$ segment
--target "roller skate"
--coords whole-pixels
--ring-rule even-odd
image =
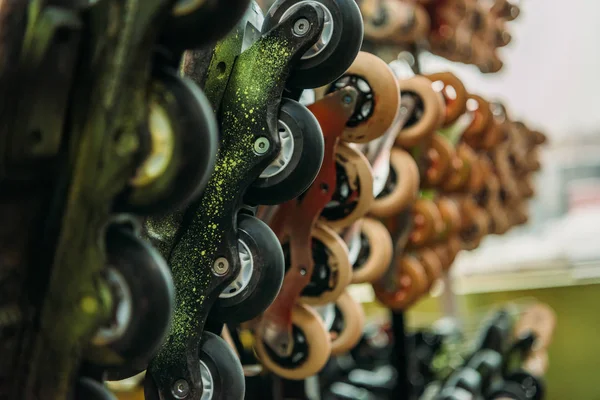
[[[298,380],[315,374],[323,368],[331,353],[345,352],[359,340],[362,327],[362,310],[344,290],[352,281],[352,267],[349,260],[348,246],[341,235],[346,227],[352,226],[359,231],[361,226],[355,225],[367,212],[373,201],[373,178],[371,168],[366,157],[348,143],[365,143],[382,135],[393,123],[397,110],[399,92],[392,73],[384,62],[369,54],[361,52],[347,71],[331,84],[316,90],[316,101],[307,107],[314,113],[322,128],[325,142],[324,162],[314,182],[306,192],[296,199],[279,206],[269,223],[279,237],[284,249],[286,264],[286,273],[282,289],[275,301],[263,315],[256,328],[255,348],[259,359],[268,370],[283,378]],[[373,226],[359,221],[363,228]]]
[[[266,309],[279,291],[284,271],[284,256],[277,238],[268,226],[253,215],[254,205],[286,202],[304,192],[314,179],[322,162],[323,136],[317,120],[306,108],[290,98],[297,90],[321,86],[335,79],[346,70],[358,52],[362,38],[362,27],[358,7],[351,2],[329,1],[308,2],[284,0],[275,2],[263,19],[262,11],[253,3],[233,32],[207,52],[196,51],[185,53],[183,70],[204,88],[218,116],[221,138],[215,169],[203,194],[190,206],[164,218],[149,220],[146,225],[150,237],[155,241],[170,265],[177,291],[175,313],[169,336],[148,368],[145,384],[146,399],[199,399],[209,395],[235,399],[244,397],[244,380],[240,362],[220,336],[224,323],[236,324],[253,319]]]
[[[376,296],[383,304],[394,309],[402,309],[411,304],[431,288],[433,282],[440,276],[442,267],[435,253],[425,250],[421,252],[413,250],[423,238],[422,232],[429,230],[442,231],[442,218],[431,199],[417,196],[420,183],[424,181],[429,161],[427,151],[433,142],[434,132],[442,125],[445,114],[445,105],[441,96],[433,89],[431,80],[421,76],[404,76],[399,81],[403,93],[401,103],[405,110],[405,116],[402,126],[397,128],[393,152],[406,158],[403,164],[398,163],[396,169],[390,169],[389,183],[398,186],[397,182],[408,181],[413,188],[407,201],[397,203],[404,208],[376,210],[373,214],[381,217],[392,236],[394,247],[393,260],[384,277],[373,284]],[[380,201],[384,200],[389,194],[389,189],[382,192]]]
[[[190,80],[179,77],[157,53],[169,54],[175,59],[182,48],[171,45],[180,38],[177,29],[186,19],[201,20],[209,13],[223,12],[223,7],[157,1],[147,3],[106,1],[50,6],[23,2],[10,12],[29,17],[19,21],[22,37],[13,32],[15,40],[21,40],[18,67],[13,70],[12,83],[2,97],[3,118],[1,175],[5,231],[2,241],[6,282],[14,289],[3,292],[3,304],[19,307],[21,318],[11,327],[1,329],[5,375],[15,377],[2,387],[2,397],[29,399],[107,399],[112,397],[101,382],[107,373],[118,375],[145,368],[165,337],[174,304],[173,283],[164,259],[140,238],[141,216],[161,214],[188,204],[201,193],[213,168],[217,146],[216,122],[206,97]],[[208,38],[198,32],[186,45],[202,45]],[[231,16],[222,20],[219,27],[232,26],[236,8],[228,7]]]

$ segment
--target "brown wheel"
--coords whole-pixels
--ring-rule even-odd
[[[335,307],[336,317],[330,332],[332,340],[331,347],[331,354],[335,356],[345,353],[352,349],[360,341],[364,327],[365,319],[364,312],[362,306],[358,303],[345,291],[335,302]]]
[[[462,200],[462,213],[463,217],[462,228],[460,234],[462,241],[462,247],[468,250],[472,250],[478,247],[482,239],[488,232],[490,223],[489,222],[489,218],[486,212],[477,206],[473,199],[469,197]]]
[[[432,246],[431,248],[435,253],[440,261],[442,266],[442,271],[447,271],[451,263],[451,256],[449,246],[447,242],[445,243],[438,243]]]
[[[443,100],[440,95],[433,90],[430,80],[422,76],[415,76],[411,78],[399,81],[402,95],[411,95],[415,97],[417,103],[415,109],[406,123],[396,138],[395,144],[404,148],[410,148],[422,142],[425,138],[430,137],[433,133],[440,125],[440,118],[443,118],[445,113]]]
[[[314,267],[310,282],[304,289],[300,301],[303,303],[311,305],[322,305],[335,301],[350,283],[352,278],[352,269],[348,257],[348,249],[346,243],[340,238],[338,234],[326,225],[317,223],[312,232],[312,248]]]
[[[371,40],[377,42],[394,40],[393,39],[397,32],[405,30],[412,25],[412,17],[409,9],[406,4],[395,0],[385,0],[383,1],[362,1],[360,6],[363,17],[365,39]]]
[[[492,116],[489,103],[478,95],[470,95],[467,101],[467,110],[473,115],[473,119],[471,123],[467,128],[463,134],[463,137],[468,140],[475,140],[480,141],[483,135],[490,124]]]
[[[398,148],[392,148],[390,155],[390,169],[384,190],[376,197],[369,211],[370,214],[376,217],[383,218],[389,217],[397,214],[408,207],[417,199],[419,186],[420,182],[418,166],[410,154],[403,150]]]
[[[442,94],[445,102],[445,117],[443,125],[448,126],[455,122],[466,110],[466,103],[468,94],[463,84],[455,75],[450,72],[442,72],[425,76],[432,81],[432,88]]]
[[[343,140],[358,143],[366,143],[383,135],[392,125],[396,116],[400,100],[400,88],[392,70],[385,62],[375,55],[360,51],[350,68],[338,79],[326,87],[317,90],[317,97],[351,86],[359,92],[355,107],[355,111],[348,121],[342,136]]]
[[[393,256],[393,245],[392,240],[388,231],[382,223],[375,219],[365,218],[362,222],[361,230],[360,234],[361,238],[361,249],[354,265],[352,276],[352,283],[375,282],[383,276],[389,267]]]
[[[427,10],[418,4],[414,4],[399,2],[401,4],[405,7],[405,13],[408,13],[408,18],[405,19],[406,22],[401,29],[397,30],[395,34],[391,38],[393,42],[401,44],[410,43],[426,38],[430,31],[431,27],[431,20]]]
[[[431,144],[427,151],[428,167],[425,173],[426,180],[425,183],[429,186],[434,187],[440,185],[443,180],[448,174],[451,168],[451,162],[455,154],[454,148],[447,138],[438,134],[433,134]]]
[[[354,222],[366,215],[374,200],[373,191],[373,179],[371,167],[364,154],[343,142],[338,145],[336,153],[336,171],[337,183],[332,199],[325,207],[321,214],[320,220],[337,230],[349,226]]]
[[[437,201],[437,206],[445,226],[444,232],[442,238],[444,238],[450,235],[457,233],[460,229],[461,219],[460,210],[457,203],[450,198],[446,197],[440,197]]]
[[[292,313],[292,333],[293,341],[291,354],[285,357],[280,356],[271,349],[259,336],[255,342],[254,347],[257,355],[264,367],[281,377],[292,380],[301,380],[317,374],[325,365],[331,354],[331,343],[329,335],[319,315],[307,305],[295,304]]]
[[[428,278],[427,290],[430,290],[436,281],[441,278],[443,269],[443,265],[442,261],[438,256],[432,249],[425,247],[426,248],[421,248],[416,251],[416,255],[421,263]]]
[[[444,191],[451,192],[455,192],[464,190],[469,180],[471,172],[471,167],[470,160],[465,156],[469,155],[463,151],[459,156],[458,152],[452,160],[450,172],[444,182],[442,187]]]
[[[532,176],[528,175],[520,179],[519,180],[517,186],[518,184],[520,194],[522,198],[527,199],[528,199],[534,196],[535,192],[534,186],[532,180]]]
[[[428,278],[421,264],[413,257],[401,257],[398,265],[394,267],[394,282],[395,288],[391,290],[387,288],[385,280],[373,284],[374,293],[379,302],[393,310],[402,310],[417,300],[420,295],[426,290]]]
[[[471,193],[477,193],[482,189],[485,182],[485,172],[484,167],[481,162],[480,157],[473,151],[471,147],[464,143],[460,143],[457,153],[461,156],[468,160],[471,167],[470,170],[468,181],[466,185],[466,189]]]
[[[531,331],[537,336],[536,345],[536,349],[547,349],[551,342],[556,323],[556,315],[553,309],[547,305],[542,303],[535,303],[527,308],[515,324],[513,333],[516,338],[526,334]]]
[[[443,231],[443,220],[438,209],[432,200],[421,198],[416,201],[413,206],[413,219],[414,223],[412,231],[410,235],[409,242],[412,247],[418,247],[423,245],[435,238],[437,233]]]
[[[479,143],[479,148],[486,150],[490,150],[499,145],[506,137],[505,125],[492,120],[492,121],[482,139]]]

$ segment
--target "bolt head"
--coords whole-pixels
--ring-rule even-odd
[[[218,257],[220,258],[216,259],[213,265],[213,271],[215,275],[222,276],[226,274],[229,270],[229,263],[227,259],[223,257]]]

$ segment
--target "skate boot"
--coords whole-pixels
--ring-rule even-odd
[[[148,234],[158,243],[171,268],[177,291],[175,313],[169,337],[149,366],[145,384],[146,399],[199,399],[208,396],[237,399],[244,397],[244,379],[240,362],[230,348],[219,336],[225,323],[236,324],[253,319],[267,308],[280,289],[284,268],[284,258],[277,236],[244,205],[276,204],[288,201],[303,193],[315,178],[323,158],[323,136],[317,120],[305,107],[283,94],[328,84],[346,70],[358,52],[362,38],[362,25],[358,8],[353,2],[321,1],[310,2],[283,0],[274,3],[262,22],[262,13],[256,4],[252,4],[235,30],[208,52],[197,51],[185,53],[183,70],[204,87],[219,118],[221,138],[215,169],[203,194],[190,206],[165,218],[148,220]]]
[[[169,1],[135,2],[105,1],[51,6],[22,2],[12,15],[29,15],[20,28],[28,33],[20,46],[19,66],[7,91],[13,100],[2,94],[2,112],[10,113],[1,135],[1,178],[4,220],[9,230],[1,242],[10,249],[2,254],[15,254],[3,262],[13,290],[2,293],[4,304],[18,304],[23,312],[17,326],[1,330],[7,371],[3,376],[14,376],[2,397],[29,399],[106,399],[112,397],[101,383],[106,371],[117,375],[144,369],[165,336],[171,316],[174,298],[173,283],[163,258],[140,238],[141,216],[164,213],[186,205],[202,192],[213,166],[217,147],[216,123],[209,104],[203,93],[190,81],[180,77],[155,54],[162,52],[178,58],[168,42],[177,36],[171,29],[186,17],[206,16],[205,3],[182,7]],[[192,45],[204,44],[205,38],[199,33]],[[226,18],[222,26],[230,26],[234,21]]]

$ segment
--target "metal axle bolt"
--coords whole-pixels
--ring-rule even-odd
[[[172,391],[173,396],[178,399],[184,399],[188,396],[190,389],[189,384],[186,380],[182,379],[179,379],[173,384]]]
[[[215,261],[213,265],[213,271],[216,275],[221,276],[225,275],[229,270],[229,263],[227,259],[223,257],[221,257],[216,260]]]
[[[305,18],[299,18],[294,24],[293,28],[293,32],[295,36],[301,37],[305,36],[309,31],[310,29],[310,25],[309,21]]]
[[[270,143],[268,139],[264,137],[260,137],[255,141],[254,146],[254,151],[258,154],[262,154],[266,153],[269,149],[270,147]]]

